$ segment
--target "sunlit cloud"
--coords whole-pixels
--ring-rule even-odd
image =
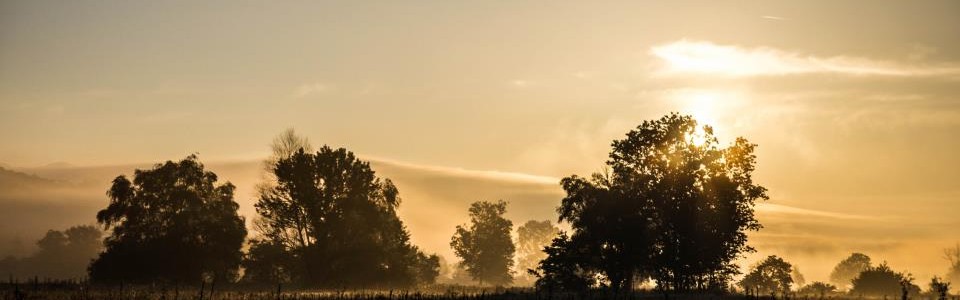
[[[658,74],[665,75],[702,74],[735,77],[826,73],[853,75],[895,76],[951,76],[960,75],[960,66],[933,66],[907,65],[900,63],[845,56],[819,57],[767,47],[746,48],[737,46],[720,45],[709,42],[682,40],[652,47],[649,52],[664,63]]]
[[[330,90],[331,89],[328,85],[321,83],[309,83],[301,85],[295,90],[294,95],[295,98],[303,98],[314,95],[321,94]]]
[[[452,176],[478,178],[505,181],[530,183],[550,185],[558,185],[561,179],[553,177],[514,172],[509,172],[493,170],[476,170],[454,167],[420,164],[379,157],[373,157],[366,155],[363,157],[375,163],[380,163],[424,171],[441,173]]]
[[[766,16],[761,16],[761,18],[770,20],[783,21],[788,20],[785,18],[776,16],[764,15]]]
[[[779,214],[809,217],[820,217],[838,219],[861,220],[875,220],[879,217],[870,216],[866,216],[827,211],[806,209],[789,206],[770,203],[758,203],[756,207],[757,212],[763,214]]]

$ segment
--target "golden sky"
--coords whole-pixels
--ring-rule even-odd
[[[863,251],[900,269],[909,269],[923,281],[946,270],[939,250],[960,240],[960,138],[960,1],[736,1],[718,5],[712,2],[478,1],[16,1],[0,1],[0,163],[24,170],[62,161],[74,166],[136,165],[180,158],[197,151],[205,162],[257,161],[268,154],[267,142],[289,126],[316,142],[347,148],[413,179],[397,180],[414,237],[440,253],[448,232],[433,240],[420,219],[442,199],[438,194],[467,196],[468,185],[448,194],[430,191],[450,188],[408,173],[412,170],[535,185],[533,191],[564,176],[600,170],[611,142],[641,122],[675,111],[690,114],[715,127],[723,144],[740,135],[759,145],[756,181],[770,189],[771,200],[758,209],[767,227],[751,241],[764,254],[780,254],[798,263],[810,279],[825,280],[830,266],[851,251]],[[485,195],[521,203],[560,195],[555,183],[546,194],[488,191]],[[241,186],[240,202],[250,204],[252,186]],[[549,217],[551,203],[534,216]],[[254,181],[221,175],[225,180]],[[458,204],[480,199],[455,199]]]

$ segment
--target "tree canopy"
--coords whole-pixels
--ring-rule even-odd
[[[456,255],[462,259],[461,264],[474,279],[479,281],[481,285],[487,283],[494,285],[504,285],[512,282],[511,268],[514,264],[513,258],[515,250],[510,234],[512,230],[512,222],[502,216],[506,211],[507,203],[501,200],[495,203],[482,201],[472,203],[469,209],[471,223],[469,227],[458,225],[450,244]]]
[[[851,281],[859,275],[863,271],[871,267],[871,260],[869,256],[861,253],[852,253],[851,255],[840,262],[835,266],[830,275],[830,281],[840,288],[847,288],[852,285]]]
[[[102,232],[94,226],[85,225],[71,227],[63,231],[55,230],[49,230],[36,244],[39,250],[30,256],[18,259],[11,257],[0,260],[0,274],[7,274],[12,277],[21,278],[31,278],[35,276],[56,279],[77,279],[86,277],[86,271],[91,259],[96,257],[101,249],[101,240]]]
[[[852,287],[849,293],[856,295],[882,297],[889,297],[900,296],[905,293],[908,295],[916,295],[920,292],[920,288],[913,283],[912,275],[901,272],[894,272],[885,262],[876,267],[869,267],[865,269],[852,280]]]
[[[97,213],[97,221],[112,232],[104,241],[106,249],[89,267],[90,280],[101,282],[151,282],[158,281],[195,283],[205,278],[230,282],[236,278],[242,255],[241,248],[247,233],[243,219],[237,214],[238,204],[233,200],[234,187],[231,183],[217,184],[217,175],[206,170],[194,154],[178,162],[168,161],[148,170],[136,170],[132,182],[122,175],[115,178],[107,194],[110,199],[109,205]]]
[[[316,153],[307,153],[308,143],[291,132],[278,138],[274,145],[275,157],[268,161],[273,182],[261,186],[255,207],[260,217],[255,223],[262,236],[252,241],[250,250],[244,265],[248,270],[244,280],[266,283],[289,281],[317,287],[333,287],[406,286],[433,282],[439,270],[439,257],[424,254],[411,244],[407,230],[395,213],[401,201],[398,190],[389,179],[381,180],[366,162],[359,159],[350,151],[323,146]],[[301,147],[291,152],[291,147]]]
[[[517,266],[520,274],[517,274],[526,278],[527,270],[536,269],[540,261],[548,256],[544,251],[544,247],[548,246],[551,242],[559,233],[559,229],[548,220],[537,221],[535,220],[530,220],[517,228],[518,237],[517,242]]]
[[[793,283],[792,275],[792,265],[781,258],[773,255],[768,257],[752,268],[750,272],[740,281],[740,285],[748,294],[761,295],[781,295],[787,293]]]
[[[632,288],[638,279],[653,278],[661,289],[680,290],[724,288],[738,269],[733,262],[742,252],[753,251],[746,243],[748,230],[758,230],[761,226],[754,216],[755,201],[767,198],[765,188],[754,183],[752,179],[756,158],[753,153],[756,146],[741,137],[724,149],[720,147],[711,127],[698,125],[693,117],[671,114],[657,120],[645,121],[621,140],[614,141],[607,165],[609,171],[586,178],[575,175],[563,179],[560,183],[567,194],[558,209],[560,222],[570,222],[573,230],[569,240],[558,243],[572,248],[554,252],[595,259],[583,262],[576,268],[559,268],[565,270],[581,269],[607,278],[603,283],[615,289]],[[546,281],[555,281],[548,269],[542,269]],[[565,259],[555,259],[547,262],[556,263]]]

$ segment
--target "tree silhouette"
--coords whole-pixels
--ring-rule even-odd
[[[439,257],[425,255],[410,243],[408,233],[395,212],[400,202],[398,190],[389,179],[381,180],[366,162],[360,160],[350,151],[323,146],[315,153],[307,153],[308,143],[289,131],[275,141],[271,171],[274,182],[260,186],[258,202],[254,205],[260,217],[255,223],[262,237],[253,241],[245,264],[250,275],[245,280],[264,283],[287,280],[319,287],[407,286],[433,282],[439,269]],[[290,153],[290,148],[300,146],[295,152]]]
[[[670,114],[658,120],[646,121],[628,133],[625,139],[614,141],[607,165],[611,171],[585,178],[574,175],[563,179],[561,184],[567,194],[558,209],[560,222],[569,222],[574,231],[566,244],[574,249],[560,253],[575,253],[579,256],[596,258],[580,265],[589,272],[600,273],[607,280],[606,284],[616,290],[633,287],[637,279],[655,278],[658,288],[666,290],[722,289],[737,271],[734,259],[753,249],[746,245],[746,230],[758,230],[761,226],[754,217],[753,207],[757,199],[766,199],[766,189],[753,183],[752,176],[756,159],[753,153],[755,146],[740,137],[728,148],[720,148],[710,126],[699,127],[693,117]],[[542,270],[542,276],[551,277],[547,270]]]
[[[472,203],[469,209],[471,221],[469,228],[458,225],[450,244],[456,255],[462,259],[461,263],[472,277],[482,285],[484,282],[494,285],[504,285],[512,282],[511,269],[514,263],[513,259],[515,247],[511,239],[512,222],[502,217],[506,210],[507,203],[501,200],[496,203],[481,201]]]
[[[948,260],[949,264],[946,279],[952,282],[960,282],[960,242],[955,247],[944,249],[944,257]]]
[[[876,267],[869,267],[862,271],[857,277],[852,280],[852,286],[850,293],[854,295],[881,297],[895,296],[904,294],[904,290],[909,295],[918,295],[921,289],[913,283],[913,279],[909,274],[905,274],[901,272],[894,272],[885,262]]]
[[[946,300],[948,296],[948,293],[950,289],[951,283],[943,281],[940,277],[934,276],[929,284],[929,294],[933,296],[937,297],[938,300]]]
[[[839,287],[844,288],[850,287],[852,285],[851,281],[859,275],[863,271],[871,267],[871,259],[867,255],[860,253],[852,253],[851,255],[840,262],[838,264],[832,271],[830,275],[830,281]]]
[[[792,265],[792,268],[791,277],[795,286],[800,287],[804,286],[806,283],[805,279],[803,275],[800,271],[798,266],[796,265]]]
[[[206,171],[194,154],[178,162],[168,161],[149,170],[136,170],[132,182],[122,175],[115,178],[112,186],[107,193],[111,200],[108,206],[97,214],[97,221],[112,232],[105,240],[105,250],[91,265],[89,269],[91,280],[99,282],[148,282],[159,281],[196,283],[206,277],[218,281],[231,281],[235,279],[242,256],[241,247],[246,235],[244,220],[237,214],[238,204],[233,200],[234,186],[228,182],[218,185],[216,173]]]
[[[527,278],[527,270],[536,269],[540,261],[548,256],[544,251],[544,247],[548,246],[551,242],[559,234],[559,229],[548,220],[539,221],[531,220],[518,227],[517,231],[518,235],[517,243],[518,269],[520,273],[518,277]]]
[[[0,263],[0,274],[7,274],[13,277],[22,278],[31,278],[35,276],[54,279],[79,279],[86,276],[86,269],[92,259],[96,257],[101,248],[101,240],[102,232],[94,226],[85,225],[71,227],[64,231],[50,230],[37,243],[39,250],[31,255],[20,259],[10,257]]]
[[[757,265],[753,267],[749,273],[740,281],[740,285],[748,294],[761,295],[769,295],[773,296],[785,294],[790,291],[790,288],[793,283],[792,275],[792,265],[777,256],[769,256]]]
[[[588,252],[581,248],[585,243],[574,243],[564,231],[559,236],[553,239],[550,245],[544,248],[547,257],[540,261],[537,269],[527,271],[538,278],[535,284],[540,289],[546,290],[551,292],[555,290],[566,290],[583,292],[597,284],[595,267],[597,258],[588,256]]]

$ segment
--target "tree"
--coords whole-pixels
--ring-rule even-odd
[[[950,282],[945,282],[940,277],[934,276],[929,284],[929,288],[928,293],[933,296],[937,297],[938,300],[946,300],[948,296],[948,293],[950,289]]]
[[[544,251],[544,247],[549,245],[554,238],[558,235],[559,229],[548,220],[539,221],[531,220],[517,228],[518,237],[517,242],[518,269],[521,275],[526,279],[527,270],[534,269],[537,267],[540,261],[547,257]]]
[[[395,213],[400,204],[399,191],[390,180],[378,178],[367,162],[360,160],[350,151],[323,146],[315,153],[305,152],[310,147],[307,141],[288,131],[275,140],[273,147],[274,155],[267,163],[272,163],[270,182],[261,185],[255,207],[260,217],[254,222],[261,236],[253,241],[246,263],[251,276],[244,279],[255,282],[289,281],[319,287],[403,287],[434,282],[439,268],[439,259],[422,253],[416,246],[411,245],[408,231]]]
[[[244,225],[244,219],[237,214],[238,205],[233,199],[234,187],[231,183],[217,184],[217,175],[206,170],[194,154],[178,162],[168,161],[149,170],[136,170],[132,182],[122,175],[115,178],[107,194],[110,198],[109,206],[97,213],[97,221],[112,233],[104,241],[106,249],[89,267],[90,279],[97,282],[151,282],[158,281],[195,283],[211,277],[216,281],[231,281],[235,279],[242,256],[241,248],[247,232]]]
[[[785,294],[790,291],[790,286],[794,283],[791,276],[792,268],[791,264],[776,256],[769,256],[757,265],[741,280],[740,285],[748,294],[763,295],[769,295],[773,296]]]
[[[658,120],[645,121],[622,140],[615,140],[607,164],[609,172],[595,174],[588,179],[574,175],[560,181],[566,193],[559,209],[559,221],[571,223],[572,231],[569,245],[583,252],[583,256],[597,258],[585,267],[605,277],[604,284],[616,290],[632,288],[637,280],[655,279],[659,288],[665,290],[722,289],[737,271],[734,260],[753,249],[746,245],[746,231],[759,230],[761,226],[754,216],[754,204],[759,199],[767,199],[766,189],[754,183],[751,176],[757,159],[753,153],[756,146],[741,137],[727,148],[720,148],[710,126],[699,127],[693,117],[670,114]]]
[[[944,256],[948,261],[950,265],[948,269],[946,279],[953,282],[960,282],[960,242],[955,247],[944,249]]]
[[[512,222],[502,216],[506,212],[507,202],[501,200],[496,203],[481,201],[472,203],[469,212],[471,223],[469,227],[458,225],[450,244],[456,255],[462,259],[461,265],[466,269],[473,279],[478,281],[482,286],[484,282],[494,285],[504,285],[512,282],[511,269],[514,263],[513,259],[515,248],[510,235],[512,228]]]
[[[565,232],[561,232],[559,236],[553,239],[550,245],[544,248],[547,257],[539,262],[537,269],[527,271],[539,279],[535,282],[537,288],[549,291],[560,290],[565,290],[582,292],[596,285],[596,272],[593,267],[595,259],[584,255],[587,251],[577,248],[585,243],[574,243]]]
[[[852,288],[849,292],[854,295],[881,297],[895,296],[904,294],[913,295],[919,294],[920,288],[912,283],[913,279],[909,274],[905,274],[901,272],[894,272],[885,262],[876,267],[869,267],[862,271],[857,277],[852,280]]]
[[[798,266],[793,264],[792,269],[791,277],[795,286],[800,287],[804,286],[806,284],[805,279],[801,272],[800,271]]]
[[[825,297],[826,295],[834,293],[838,289],[834,285],[822,282],[817,281],[807,285],[800,288],[797,293],[800,295],[811,296],[817,296],[821,298]]]
[[[859,275],[863,271],[871,267],[871,259],[867,255],[860,253],[852,253],[851,255],[837,264],[830,275],[830,281],[839,287],[843,288],[847,288],[852,285],[851,281]]]
[[[0,264],[0,273],[20,278],[31,278],[35,276],[56,279],[79,279],[86,276],[86,269],[92,259],[96,257],[101,248],[101,231],[94,226],[85,225],[71,227],[63,231],[50,230],[36,243],[39,250],[31,255],[20,259],[10,257]]]

